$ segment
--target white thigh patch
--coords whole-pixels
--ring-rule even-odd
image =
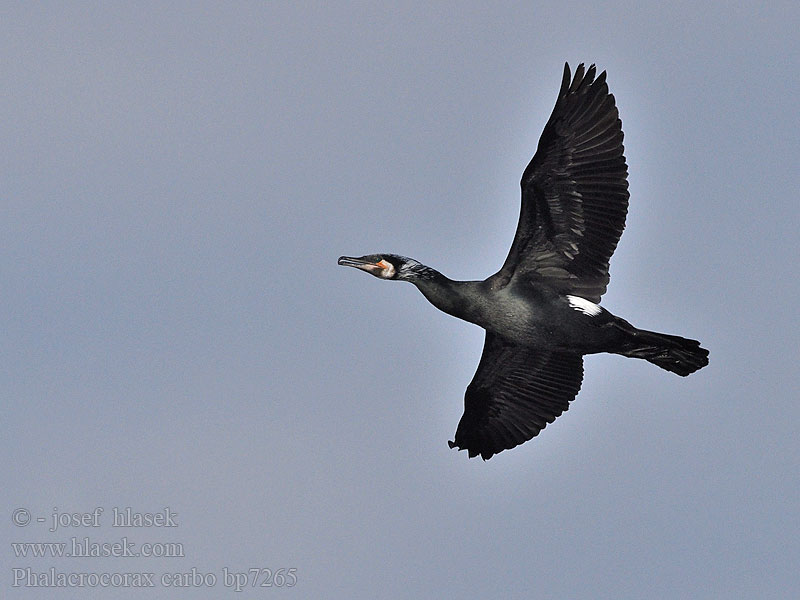
[[[571,295],[567,295],[568,302],[572,308],[590,316],[598,316],[602,311],[600,306],[590,301],[580,297]]]

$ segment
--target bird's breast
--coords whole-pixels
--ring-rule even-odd
[[[548,314],[547,305],[530,298],[522,298],[518,295],[504,290],[492,295],[490,300],[483,304],[478,324],[488,330],[501,336],[509,342],[521,345],[546,345],[552,342],[557,333],[557,323],[553,316]]]

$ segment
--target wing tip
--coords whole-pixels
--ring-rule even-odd
[[[607,80],[607,71],[603,70],[598,76],[596,63],[591,63],[587,69],[584,62],[579,63],[575,70],[574,77],[571,76],[570,71],[569,62],[565,62],[564,69],[564,75],[562,81],[562,90],[571,93],[575,93],[579,88],[594,85],[592,84],[601,85]]]
[[[453,440],[449,440],[448,445],[450,449],[455,449],[458,451],[467,450],[468,458],[471,459],[477,457],[479,454],[483,460],[483,461],[487,461],[497,453],[493,451],[483,450],[477,450],[468,446],[463,446]]]

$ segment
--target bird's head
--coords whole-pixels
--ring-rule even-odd
[[[369,254],[358,258],[343,256],[338,259],[338,265],[354,267],[369,273],[381,279],[394,280],[410,280],[423,277],[427,268],[416,260],[393,254]]]

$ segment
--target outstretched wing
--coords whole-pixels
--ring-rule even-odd
[[[580,389],[583,373],[583,363],[581,354],[540,351],[509,344],[493,333],[487,332],[482,356],[477,371],[465,394],[465,410],[457,429],[454,441],[448,442],[451,448],[466,449],[471,458],[480,454],[485,461],[503,450],[512,448],[534,437],[549,423],[565,411]]]
[[[504,265],[494,277],[501,286],[516,276],[525,275],[547,279],[557,289],[597,302],[605,291],[609,280],[609,261],[624,228],[629,196],[621,124],[613,95],[609,93],[605,71],[595,78],[595,65],[584,72],[583,64],[579,65],[571,82],[569,65],[565,64],[561,88],[553,112],[542,133],[537,150],[522,176],[522,207],[516,235]]]

